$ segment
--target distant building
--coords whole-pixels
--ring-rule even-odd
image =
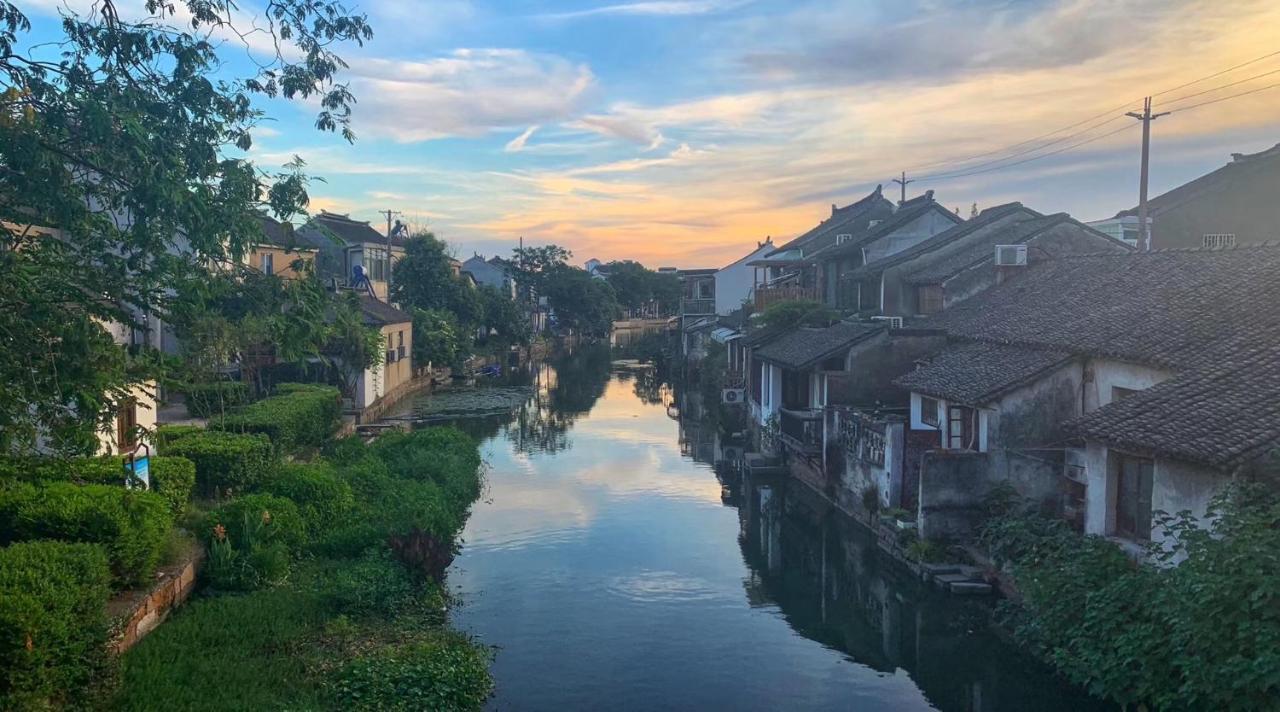
[[[1152,249],[1175,248],[1223,248],[1280,240],[1280,148],[1279,144],[1267,150],[1252,154],[1232,153],[1232,161],[1214,171],[1150,199],[1149,212]],[[1128,241],[1132,237],[1137,242],[1137,207],[1120,212],[1111,219],[1090,224],[1098,229]]]
[[[379,330],[383,340],[384,352],[376,368],[365,369],[358,377],[354,396],[356,408],[362,409],[371,405],[379,399],[390,394],[411,381],[413,377],[412,350],[412,318],[410,314],[365,294],[359,300],[364,323]]]
[[[750,263],[773,251],[775,247],[768,237],[750,253],[717,271],[714,276],[714,289],[715,311],[718,315],[727,316],[741,307],[744,302],[752,299],[755,286],[760,280],[760,268],[751,266]]]
[[[478,285],[492,288],[504,293],[513,299],[517,296],[515,283],[501,263],[496,263],[477,254],[464,261],[461,266],[462,272],[470,275]]]
[[[358,277],[366,279],[375,297],[386,300],[392,263],[402,258],[407,240],[403,232],[394,234],[389,238],[371,227],[369,222],[354,220],[347,215],[322,211],[296,231],[299,243],[317,250],[317,273],[323,278],[337,281],[339,285],[360,288]],[[455,275],[460,271],[460,262],[454,269]]]
[[[248,266],[268,275],[276,275],[289,280],[300,276],[293,266],[300,261],[314,266],[319,250],[299,240],[291,224],[279,222],[265,215],[260,217],[262,236],[252,241],[245,256],[245,261]]]

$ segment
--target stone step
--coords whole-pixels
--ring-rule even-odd
[[[964,581],[960,582],[951,582],[949,589],[952,594],[959,595],[988,595],[992,593],[992,586],[984,582],[970,581]]]

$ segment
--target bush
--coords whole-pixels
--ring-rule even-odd
[[[167,535],[172,523],[172,514],[165,500],[153,492],[128,490],[122,487],[106,485],[79,485],[62,482],[51,482],[46,484],[12,483],[0,493],[0,543],[48,539],[102,544],[107,553],[116,583],[123,587],[148,584],[165,548]]]
[[[488,669],[490,657],[487,651],[460,634],[441,634],[436,640],[393,647],[358,659],[342,667],[334,684],[337,705],[342,709],[373,710],[479,710],[493,691],[493,681]]]
[[[408,432],[387,433],[370,445],[370,451],[385,462],[391,475],[397,478],[431,482],[439,486],[447,500],[446,505],[451,509],[463,513],[480,494],[480,480],[478,476],[481,460],[475,441],[463,432],[451,427],[440,427]]]
[[[324,463],[310,463],[300,464],[288,463],[281,466],[277,473],[263,484],[260,489],[264,492],[291,500],[297,505],[308,532],[314,537],[323,531],[343,524],[355,505],[355,501],[350,484],[339,476],[333,467]]]
[[[216,382],[191,384],[185,388],[187,413],[194,418],[207,418],[216,413],[221,413],[249,402],[250,398],[249,385],[235,381],[218,381]]]
[[[339,391],[333,387],[305,384],[282,384],[276,388],[277,394],[239,409],[212,422],[210,427],[224,431],[238,433],[259,433],[267,436],[279,452],[287,454],[306,447],[320,447],[333,437],[341,422],[341,399]]]
[[[0,549],[0,709],[43,709],[53,707],[82,707],[109,663],[107,653],[108,623],[105,610],[111,576],[107,558],[101,547],[89,544],[42,541],[16,544]]]
[[[184,457],[194,463],[198,491],[206,495],[224,494],[254,487],[262,483],[273,474],[276,462],[270,441],[263,435],[206,431],[187,435],[170,444],[167,449],[170,456]]]
[[[325,581],[322,594],[326,602],[335,613],[356,616],[377,614],[384,615],[393,615],[407,608],[420,599],[421,590],[408,571],[395,560],[386,547],[369,549],[358,561],[338,567]]]
[[[158,451],[163,451],[165,447],[183,437],[204,431],[204,427],[193,425],[161,425],[156,427],[152,434],[152,442]]]
[[[282,582],[289,573],[290,553],[305,540],[302,521],[295,505],[288,500],[263,494],[243,496],[209,513],[202,533],[208,542],[209,556],[205,574],[215,588],[226,590],[253,590]]]
[[[86,484],[125,485],[124,457],[118,456],[101,456],[103,457],[60,459],[37,457],[4,460],[0,467],[0,476],[30,481],[64,481]],[[193,463],[185,458],[153,456],[150,460],[151,489],[167,501],[176,518],[188,505],[195,482],[195,468]]]

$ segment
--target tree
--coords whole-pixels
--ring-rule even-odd
[[[681,286],[679,280],[675,275],[659,273],[648,269],[638,262],[628,261],[613,261],[607,265],[607,280],[614,290],[619,306],[633,313],[640,313],[654,308],[660,314],[672,314],[678,306],[681,293]]]
[[[235,261],[261,232],[257,213],[264,208],[287,220],[307,206],[306,181],[300,161],[271,174],[234,155],[251,147],[253,129],[262,117],[254,99],[269,97],[313,101],[319,106],[316,127],[352,138],[348,123],[352,96],[334,77],[344,65],[332,48],[372,37],[364,18],[325,0],[274,0],[268,6],[265,30],[276,40],[274,56],[257,56],[252,75],[230,77],[217,55],[218,44],[242,37],[234,4],[193,1],[144,3],[145,13],[121,13],[112,0],[104,0],[83,16],[64,12],[60,38],[28,49],[29,21],[15,5],[0,0],[0,82],[8,87],[0,102],[0,272],[0,421],[10,449],[29,449],[40,432],[57,442],[84,442],[83,428],[106,429],[111,405],[129,396],[132,388],[158,375],[159,361],[145,357],[120,359],[104,324],[142,327],[148,315],[165,315],[170,287],[192,274],[190,267]]]
[[[497,350],[504,350],[513,345],[523,345],[529,343],[530,337],[529,325],[524,313],[508,294],[489,286],[481,286],[476,290],[483,315],[483,329],[485,342]]]
[[[421,365],[431,364],[435,366],[455,366],[460,364],[458,328],[455,318],[450,312],[439,309],[424,309],[414,308],[413,313],[413,354],[414,362]]]
[[[567,261],[572,255],[571,251],[553,244],[539,247],[514,248],[511,268],[521,291],[521,300],[529,301],[533,295],[541,295],[545,293],[544,288],[550,274],[566,266]]]
[[[414,309],[446,312],[452,315],[457,351],[453,357],[462,361],[470,353],[475,332],[482,326],[484,319],[484,306],[477,290],[454,275],[446,244],[429,232],[422,232],[411,237],[406,243],[405,256],[395,263],[391,296],[391,301]]]
[[[613,290],[606,281],[595,279],[583,269],[563,265],[546,273],[542,293],[546,295],[559,326],[570,329],[585,336],[599,338],[608,336],[619,309]]]
[[[809,326],[824,327],[829,325],[835,318],[835,314],[829,309],[815,300],[798,299],[781,301],[768,305],[761,316],[762,325],[767,327],[776,326]]]

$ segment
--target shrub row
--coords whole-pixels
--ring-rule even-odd
[[[47,458],[7,458],[0,462],[0,477],[30,481],[63,481],[88,484],[125,485],[124,457],[118,456],[102,457],[61,459]],[[189,503],[196,479],[194,462],[180,457],[151,456],[149,465],[150,469],[151,490],[165,499],[175,517],[184,511]]]
[[[172,514],[165,499],[153,492],[132,490],[110,485],[78,485],[66,482],[40,483],[10,482],[0,490],[0,544],[43,539],[102,544],[107,554],[115,582],[123,588],[148,582],[160,560],[172,522]]]
[[[178,425],[168,424],[156,426],[152,434],[152,443],[161,453],[168,445],[185,436],[197,433],[204,432],[204,427],[193,425]]]
[[[84,701],[87,691],[102,683],[108,666],[107,651],[108,624],[104,606],[110,594],[110,569],[103,548],[88,544],[42,541],[14,544],[0,549],[0,710],[60,708]]]
[[[189,416],[197,418],[209,418],[214,414],[226,412],[236,407],[244,405],[250,401],[250,390],[248,384],[235,381],[218,381],[206,383],[191,384],[185,388],[186,398],[186,406]]]
[[[276,463],[275,454],[267,437],[259,434],[242,434],[212,430],[188,434],[169,443],[165,450],[169,455],[184,458],[194,463],[197,490],[203,495],[218,495],[250,489],[264,481],[274,473]]]
[[[307,384],[282,384],[277,387],[275,395],[243,407],[212,422],[210,427],[224,431],[238,433],[259,433],[267,436],[280,454],[291,454],[302,448],[319,448],[332,438],[341,423],[341,399],[339,391],[332,387]]]

